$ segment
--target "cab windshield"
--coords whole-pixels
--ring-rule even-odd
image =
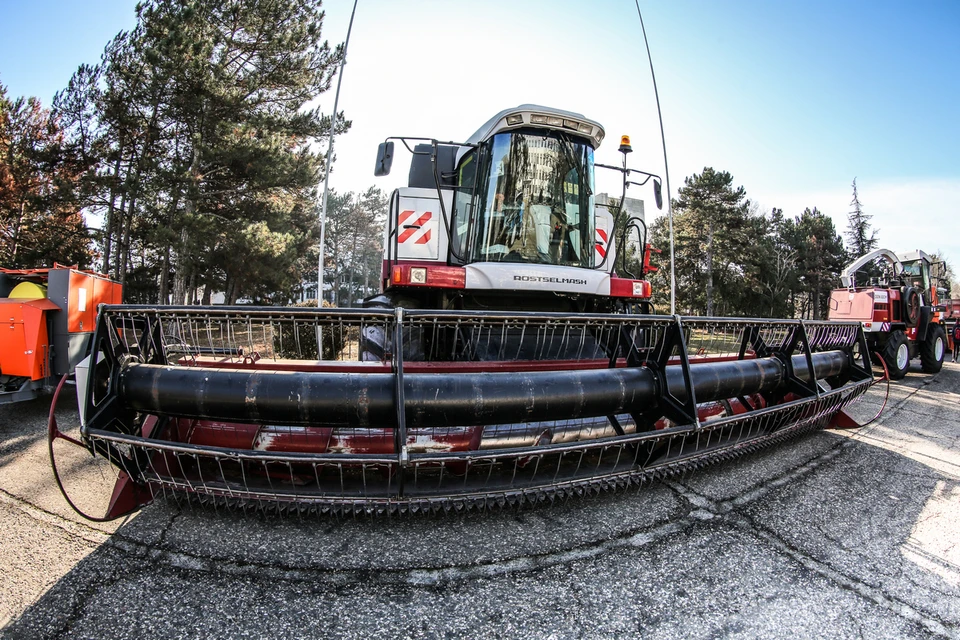
[[[912,286],[919,287],[925,290],[930,289],[929,280],[929,269],[925,267],[924,260],[915,260],[902,263],[904,274]]]
[[[479,163],[474,157],[474,150],[460,162],[458,195],[455,201],[456,241],[466,262],[521,262],[594,268],[594,156],[592,147],[558,132],[532,134],[513,132],[497,134],[479,150]]]

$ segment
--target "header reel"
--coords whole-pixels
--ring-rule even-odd
[[[268,511],[392,513],[477,508],[536,502],[639,483],[748,451],[823,426],[870,387],[872,376],[859,324],[654,316],[279,308],[233,308],[109,306],[101,310],[86,389],[78,388],[85,416],[81,444],[122,471],[106,517],[119,517],[161,496]]]

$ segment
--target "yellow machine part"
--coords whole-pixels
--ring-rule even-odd
[[[16,285],[10,293],[8,297],[11,299],[33,300],[46,298],[46,286],[28,281],[24,281]]]

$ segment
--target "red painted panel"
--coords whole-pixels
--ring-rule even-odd
[[[68,303],[68,331],[72,333],[93,331],[94,327],[95,307],[94,302],[94,278],[90,275],[71,270],[69,278]]]
[[[93,304],[93,312],[96,313],[96,309],[99,304],[118,304],[122,303],[122,286],[118,283],[108,280],[94,277],[93,282],[94,287]]]
[[[47,361],[49,350],[49,342],[47,329],[46,312],[59,309],[54,303],[45,299],[27,301],[12,299],[1,299],[0,305],[0,370],[4,375],[25,376],[33,380],[43,379],[48,376]]]
[[[118,304],[122,302],[122,285],[89,273],[71,270],[69,278],[68,305],[68,331],[72,333],[83,332],[90,332],[94,331],[97,308],[98,304]]]

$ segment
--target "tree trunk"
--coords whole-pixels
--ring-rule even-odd
[[[158,300],[158,304],[168,304],[169,298],[169,276],[171,252],[171,248],[169,245],[164,248],[161,270]]]
[[[155,128],[159,114],[159,97],[153,101],[152,110],[149,122],[146,127],[147,134],[138,155],[135,148],[131,158],[131,162],[135,161],[135,170],[132,182],[133,192],[130,197],[130,203],[125,218],[121,227],[122,231],[122,239],[119,244],[117,265],[118,273],[118,279],[121,283],[125,282],[127,266],[130,261],[130,237],[132,222],[136,208],[143,173],[144,159],[151,154],[154,141],[152,134]]]
[[[135,205],[135,199],[131,199],[130,208],[130,213],[125,216],[122,233],[122,239],[118,247],[118,259],[117,264],[118,272],[118,281],[122,284],[126,282],[127,266],[130,261],[129,249],[133,212]]]
[[[114,210],[114,225],[122,229],[126,215],[126,191],[124,190],[121,194],[119,206]],[[110,243],[114,245],[115,254],[112,261],[113,265],[114,277],[119,278],[119,267],[117,266],[121,258],[121,242],[119,238],[116,243]],[[112,239],[113,227],[108,231]]]
[[[364,286],[363,297],[365,298],[370,295],[370,261],[365,255],[364,263]]]
[[[820,320],[820,288],[819,284],[820,280],[819,275],[814,278],[814,287],[812,293],[812,312],[814,320]]]
[[[110,267],[110,257],[112,249],[112,229],[116,198],[116,186],[119,179],[119,174],[122,155],[123,157],[123,143],[121,141],[117,159],[114,166],[113,176],[113,180],[111,184],[108,208],[106,218],[104,224],[104,247],[103,256],[102,273],[108,274]]]
[[[13,240],[12,259],[13,264],[10,266],[13,268],[18,268],[18,259],[19,241],[23,219],[25,215],[26,206],[26,202],[22,201],[20,204],[14,226],[12,240]]]
[[[174,278],[173,293],[173,304],[182,306],[186,293],[187,262],[186,255],[187,231],[185,225],[181,230],[179,246],[177,254],[177,261]],[[191,204],[188,199],[187,209],[191,209]]]
[[[706,272],[707,277],[706,290],[706,314],[709,318],[713,316],[713,291],[714,287],[713,276],[713,247],[714,225],[712,219],[708,223],[708,231],[706,253]]]
[[[170,290],[170,284],[169,273],[171,265],[171,256],[172,248],[168,243],[164,248],[162,264],[162,270],[160,276],[160,283],[159,304],[168,304]],[[181,190],[177,188],[167,214],[167,224],[172,227],[181,196]]]
[[[195,190],[188,187],[185,197],[185,218],[181,228],[180,243],[174,281],[174,297],[178,300],[183,300],[185,294],[187,271],[187,259],[186,255],[187,245],[187,225],[192,219],[196,211]],[[189,170],[190,179],[195,188],[199,173],[199,149],[195,144],[192,150],[191,164]]]
[[[236,280],[228,280],[227,287],[225,294],[225,304],[230,305],[236,304],[238,289],[238,284]]]
[[[362,218],[362,211],[359,205],[359,195],[355,213],[356,226],[353,233],[350,257],[350,268],[348,288],[347,306],[354,307],[356,291],[357,247],[359,236],[359,224]]]

